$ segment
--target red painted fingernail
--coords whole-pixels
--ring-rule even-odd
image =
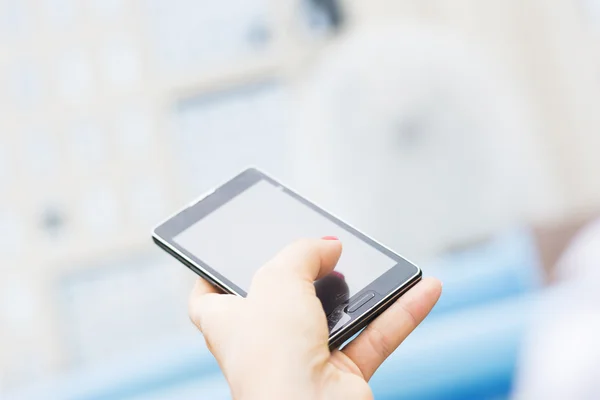
[[[340,272],[336,271],[332,271],[330,274],[341,279],[345,279],[345,276]]]
[[[334,236],[325,236],[321,238],[324,240],[339,240],[338,237]]]

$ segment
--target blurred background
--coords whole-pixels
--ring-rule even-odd
[[[220,0],[0,0],[0,399],[229,399],[228,387],[187,315],[187,300],[194,274],[150,244],[151,228],[197,195],[253,163],[416,262],[444,282],[444,296],[430,317],[373,378],[372,386],[377,399],[599,398],[600,388],[592,375],[600,370],[600,315],[591,277],[600,277],[600,235],[594,221],[600,209],[600,0],[518,0],[481,2],[473,0]]]

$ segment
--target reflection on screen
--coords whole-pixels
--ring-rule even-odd
[[[317,283],[317,292],[327,312],[328,304],[339,304],[339,300],[345,296],[349,298],[395,265],[395,261],[334,223],[267,181],[260,181],[175,237],[174,241],[183,247],[248,293],[253,273],[274,256],[284,246],[300,238],[317,238],[331,235],[336,236],[343,242],[343,252],[335,270],[338,273]],[[330,303],[327,299],[327,295],[333,296]]]

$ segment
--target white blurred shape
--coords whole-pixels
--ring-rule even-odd
[[[156,178],[148,177],[141,177],[129,185],[130,190],[129,199],[129,209],[134,218],[141,224],[151,227],[159,219],[164,215],[165,209],[164,189]]]
[[[250,55],[267,47],[271,39],[271,29],[268,16],[268,4],[263,0],[224,0],[219,2],[186,0],[153,0],[146,3],[156,57],[164,72],[170,73],[180,71],[194,72],[208,68],[215,68],[229,61]]]
[[[0,310],[1,314],[0,319],[9,323],[7,325],[13,333],[22,334],[26,334],[35,323],[35,319],[39,311],[36,302],[37,297],[28,283],[22,279],[15,277],[11,277],[10,274],[4,277],[0,292]]]
[[[53,179],[57,178],[58,174],[60,160],[59,149],[55,137],[52,132],[41,126],[37,126],[27,129],[22,136],[23,142],[24,156],[23,160],[33,179],[40,185],[51,183]]]
[[[154,391],[152,394],[144,393],[127,400],[170,400],[174,399],[181,400],[196,400],[200,399],[221,400],[231,400],[231,395],[229,387],[222,374],[217,373],[212,375],[206,374],[201,379],[195,380],[185,381],[178,385],[174,385],[159,391]]]
[[[598,373],[600,369],[600,346],[598,340],[600,336],[600,293],[597,289],[600,273],[600,218],[582,230],[575,238],[557,265],[557,275],[563,282],[559,289],[546,296],[536,311],[536,317],[531,325],[520,359],[515,391],[517,399],[567,399],[590,400],[597,399],[600,392],[600,382]]]
[[[13,89],[15,103],[25,110],[38,104],[42,96],[42,80],[38,71],[32,62],[22,62],[18,63],[14,70],[11,81]]]
[[[141,63],[136,48],[125,38],[121,38],[112,41],[104,46],[101,57],[103,65],[103,72],[105,76],[105,80],[110,84],[118,88],[125,88],[133,85],[139,81],[141,73]]]
[[[79,3],[75,0],[44,0],[44,7],[46,16],[51,24],[56,28],[62,28],[71,25],[75,22],[78,12],[77,8]]]
[[[583,4],[583,9],[585,13],[587,18],[592,25],[596,33],[600,34],[600,0],[580,0]]]
[[[153,119],[149,111],[138,107],[133,107],[123,111],[116,120],[116,140],[120,151],[125,159],[147,159],[152,149],[154,138]]]
[[[26,5],[22,0],[5,0],[0,3],[0,26],[1,32],[3,32],[9,37],[16,37],[26,32],[29,27],[29,15],[27,14]]]
[[[556,269],[556,275],[558,279],[562,281],[585,280],[593,280],[600,283],[600,218],[588,225],[578,233],[557,264]]]
[[[58,83],[60,92],[64,99],[72,103],[77,103],[86,100],[90,96],[94,86],[94,78],[91,63],[84,51],[74,50],[65,54],[59,59],[58,70]]]
[[[182,332],[182,328],[189,328],[185,308],[180,307],[185,301],[185,294],[181,293],[177,274],[173,274],[172,265],[143,257],[138,258],[117,260],[102,264],[89,266],[81,272],[66,278],[60,288],[63,297],[62,310],[65,324],[64,328],[70,339],[69,344],[73,363],[86,365],[115,357],[122,357],[123,352],[134,353],[143,349],[152,350],[153,346],[160,340]]]
[[[0,215],[0,252],[8,256],[15,256],[21,254],[25,245],[24,227],[25,221],[19,218],[16,212],[9,208],[4,207],[4,209]]]
[[[4,356],[12,360],[5,370],[7,380],[16,385],[27,385],[43,376],[48,370],[47,352],[40,340],[40,322],[45,318],[42,314],[39,292],[34,291],[31,277],[12,273],[5,273],[0,284],[0,323],[2,327],[3,340],[7,340],[9,345],[4,348]]]
[[[294,179],[299,190],[412,259],[423,259],[446,247],[480,239],[536,213],[541,213],[554,206],[554,187],[544,168],[546,160],[536,140],[536,128],[510,81],[495,69],[480,52],[444,31],[436,31],[422,26],[381,24],[376,26],[357,26],[323,52],[323,56],[301,84],[294,123]]]
[[[12,183],[14,182],[12,169],[10,167],[14,161],[4,142],[0,142],[0,187],[5,188],[9,188]]]
[[[107,158],[107,136],[105,130],[99,125],[97,121],[92,120],[88,120],[79,123],[74,126],[69,133],[68,137],[71,154],[77,172],[84,171],[96,170],[106,166]]]
[[[285,88],[278,84],[266,83],[201,97],[187,101],[178,108],[175,117],[178,129],[175,144],[185,185],[189,196],[194,196],[232,176],[249,165],[257,165],[281,178],[285,178],[288,165],[288,127],[285,117],[288,113],[289,101]]]
[[[123,11],[125,7],[125,0],[87,0],[88,4],[93,13],[97,16],[103,18],[115,18],[120,15]]]
[[[81,210],[81,217],[83,222],[86,227],[95,233],[101,233],[114,232],[118,229],[120,213],[119,204],[115,189],[109,185],[98,185],[89,188],[84,194],[80,204]]]

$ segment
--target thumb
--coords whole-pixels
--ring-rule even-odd
[[[314,291],[314,281],[330,273],[334,268],[342,252],[341,242],[334,237],[326,237],[322,239],[302,239],[287,246],[255,273],[249,293],[249,297],[261,293],[268,294],[284,290],[295,291],[300,288],[308,287],[307,282]]]

